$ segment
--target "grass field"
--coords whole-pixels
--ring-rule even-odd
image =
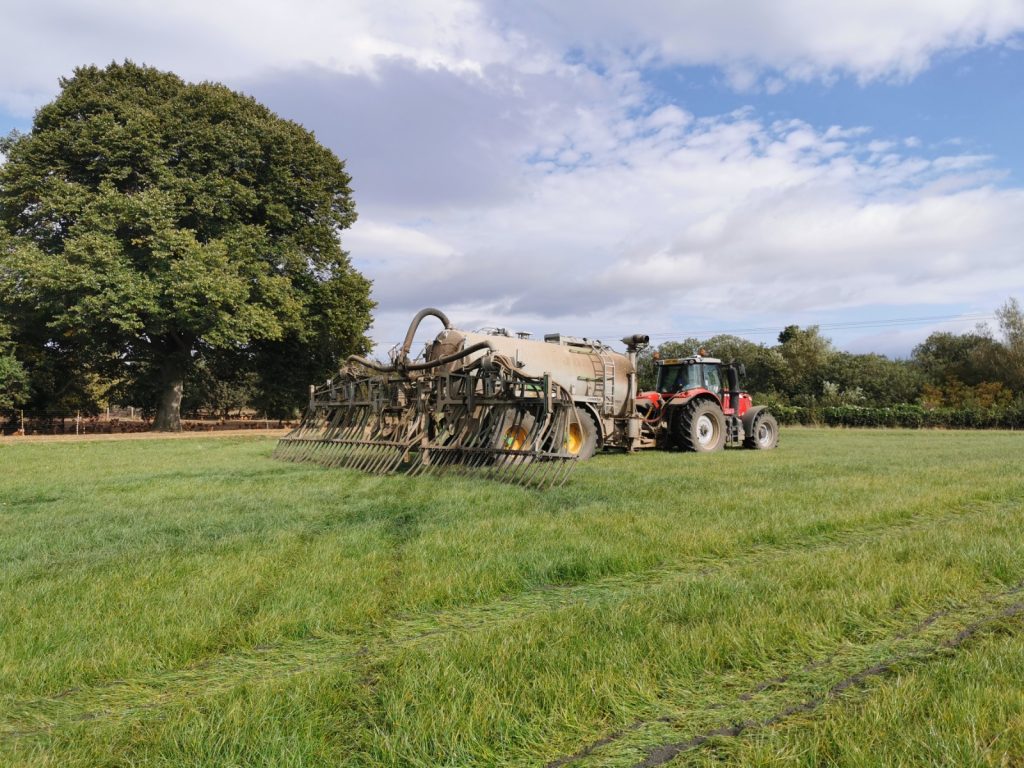
[[[602,456],[579,467],[565,487],[544,493],[467,479],[378,477],[272,461],[272,440],[257,437],[81,443],[0,445],[0,766],[513,766],[766,765],[1024,765],[1024,434],[987,432],[842,431],[787,429],[779,451]]]

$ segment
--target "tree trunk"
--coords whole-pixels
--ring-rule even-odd
[[[182,431],[180,416],[180,409],[183,390],[184,366],[180,358],[175,355],[170,355],[163,361],[161,376],[161,393],[156,416],[153,427],[153,431],[178,432]]]

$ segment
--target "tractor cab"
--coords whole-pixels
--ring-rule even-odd
[[[685,358],[675,358],[654,361],[657,368],[656,391],[663,395],[678,393],[694,389],[706,389],[719,397],[723,395],[722,378],[722,362],[718,359],[696,355]]]

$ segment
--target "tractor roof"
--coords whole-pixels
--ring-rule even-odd
[[[721,359],[698,355],[694,355],[683,358],[674,358],[660,359],[655,361],[656,366],[657,365],[697,364],[695,363],[722,364]]]

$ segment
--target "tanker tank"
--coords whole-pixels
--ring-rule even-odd
[[[553,334],[543,341],[502,334],[489,334],[449,328],[441,332],[427,349],[427,360],[431,361],[458,353],[469,347],[485,342],[498,354],[514,361],[519,372],[526,376],[538,378],[546,373],[569,393],[574,402],[590,406],[600,418],[627,418],[633,415],[635,392],[631,392],[630,375],[635,372],[633,363],[627,355],[615,351],[599,342]],[[467,366],[487,353],[483,348],[452,364],[454,370]]]

